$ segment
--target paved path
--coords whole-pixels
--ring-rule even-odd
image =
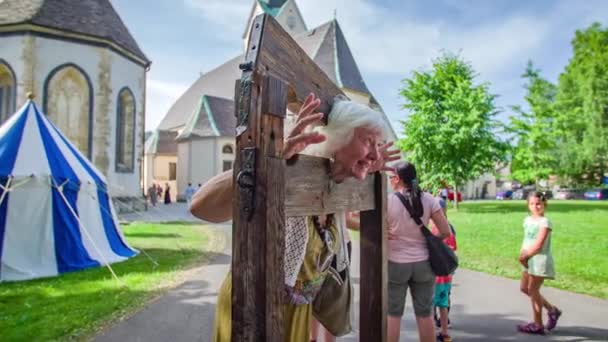
[[[530,303],[518,292],[519,284],[515,281],[466,270],[459,270],[455,277],[453,293],[452,326],[451,333],[455,341],[568,341],[572,342],[587,341],[608,341],[608,301],[598,299],[549,288],[544,288],[544,294],[564,311],[558,327],[551,335],[545,337],[521,335],[515,332],[515,325],[530,318]],[[210,265],[200,267],[190,280],[149,305],[139,313],[101,334],[95,341],[144,341],[149,342],[180,341],[210,341],[211,337],[215,302],[218,290],[230,263],[230,245],[225,252],[217,256]],[[408,295],[408,304],[402,326],[402,341],[417,341],[417,334]],[[358,297],[359,272],[358,268],[359,258],[358,248],[355,247],[353,255],[353,282],[355,286],[355,298]],[[357,331],[340,339],[340,341],[357,341]],[[224,225],[216,228],[230,235],[230,226]]]

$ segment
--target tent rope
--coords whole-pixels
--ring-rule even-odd
[[[97,245],[90,235],[87,229],[83,225],[80,219],[72,207],[63,193],[63,186],[70,181],[68,180],[64,181],[60,186],[54,185],[57,189],[60,195],[67,206],[70,210],[71,213],[77,221],[81,230],[85,232],[85,234],[90,241],[97,252],[106,266],[110,271],[112,275],[116,280],[119,283],[123,286],[127,286],[116,274],[110,264],[105,257],[101,252]]]
[[[159,263],[153,258],[143,249],[139,249],[152,263],[154,269],[159,266]],[[101,208],[105,214],[109,216],[112,220],[114,219],[112,213],[107,210],[106,208],[102,207]],[[84,191],[91,197],[91,198],[95,200],[100,200],[90,192],[89,193],[88,189]]]
[[[2,188],[3,192],[1,197],[0,195],[0,206],[1,206],[6,196],[10,190],[11,183],[13,179],[12,175],[11,177],[10,175],[5,186],[1,185],[0,184],[0,188]]]

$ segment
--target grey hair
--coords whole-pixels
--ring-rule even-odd
[[[317,126],[311,129],[326,136],[326,141],[322,143],[308,146],[302,153],[304,154],[328,158],[331,158],[335,152],[350,142],[356,128],[367,128],[378,132],[380,136],[380,140],[385,140],[387,135],[387,126],[382,113],[373,109],[366,105],[355,102],[343,96],[337,96],[334,101],[329,117],[328,124],[324,126]]]

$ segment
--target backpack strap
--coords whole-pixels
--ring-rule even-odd
[[[414,213],[413,209],[410,203],[405,197],[404,195],[399,192],[394,192],[394,193],[400,200],[412,218],[415,222],[417,224],[422,227],[424,225],[420,217],[419,216],[415,216]]]

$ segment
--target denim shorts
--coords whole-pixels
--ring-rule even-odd
[[[407,289],[409,288],[413,299],[414,312],[417,317],[426,317],[431,316],[434,296],[435,276],[431,268],[428,260],[426,261],[407,263],[400,263],[388,262],[388,304],[389,310],[388,315],[396,317],[401,317],[404,312]]]

